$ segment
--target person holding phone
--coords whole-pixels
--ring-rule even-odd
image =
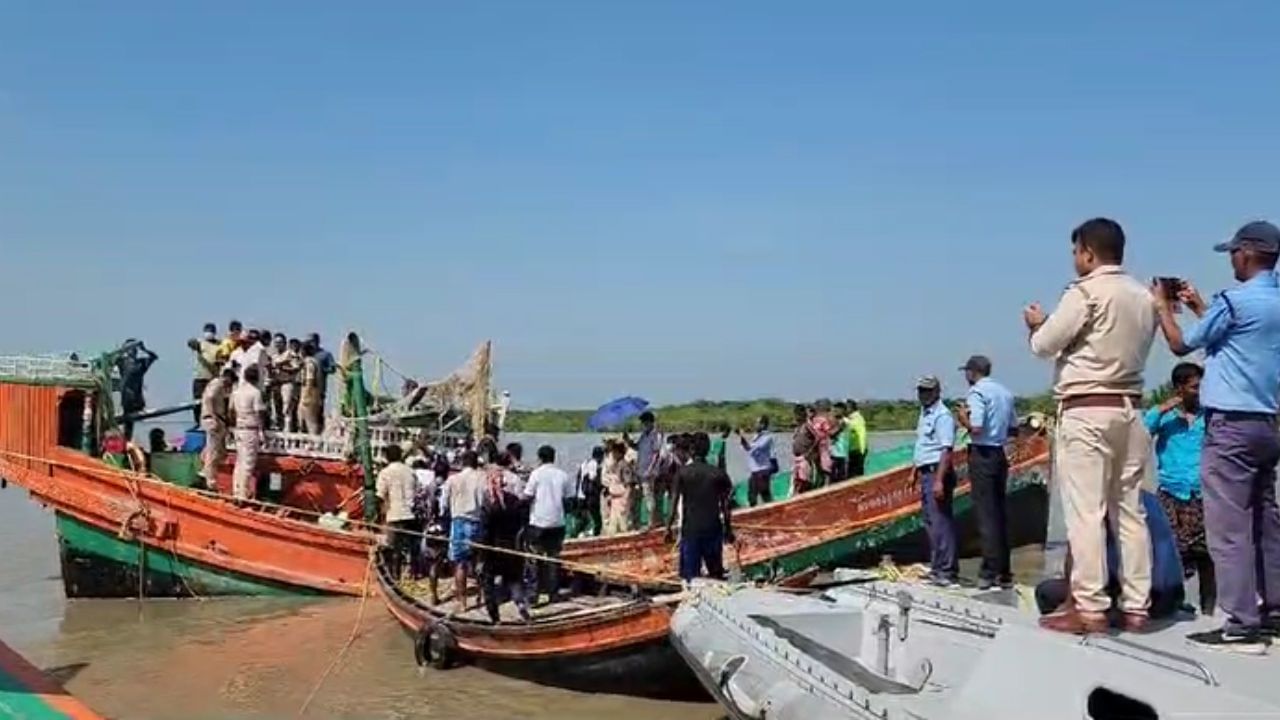
[[[770,432],[770,422],[767,415],[761,415],[757,421],[755,433],[749,441],[742,430],[737,431],[739,442],[747,454],[747,463],[750,474],[748,482],[748,505],[754,508],[758,502],[769,503],[773,501],[771,486],[772,477],[778,472],[778,465],[774,455],[772,434]]]
[[[1266,221],[1255,221],[1242,226],[1229,241],[1215,245],[1214,251],[1227,253],[1238,285],[1218,294],[1207,305],[1193,286],[1183,286],[1177,297],[1198,319],[1184,332],[1162,287],[1151,287],[1162,330],[1171,351],[1180,357],[1202,348],[1206,357],[1200,397],[1205,410],[1206,428],[1200,467],[1208,548],[1215,568],[1218,603],[1228,617],[1220,629],[1188,635],[1188,642],[1205,648],[1247,654],[1265,654],[1269,638],[1280,636],[1280,510],[1276,497],[1276,467],[1280,457],[1280,437],[1275,429],[1280,395],[1280,286],[1275,271],[1280,253],[1280,229]]]

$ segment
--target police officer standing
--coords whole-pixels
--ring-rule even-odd
[[[941,400],[941,384],[936,376],[922,376],[917,382],[917,395],[921,408],[917,426],[914,453],[915,479],[920,485],[923,521],[930,547],[931,582],[944,588],[953,585],[958,581],[957,542],[954,523],[952,502],[957,479],[952,457],[955,440],[955,419]]]
[[[974,355],[961,368],[970,386],[965,405],[957,409],[956,422],[970,433],[968,466],[971,491],[980,531],[983,558],[980,571],[979,589],[990,589],[998,584],[1005,589],[1013,586],[1007,518],[1006,496],[1009,467],[1005,446],[1010,436],[1018,428],[1014,398],[1010,391],[991,377],[992,363],[986,356]]]
[[[1042,627],[1069,633],[1104,632],[1111,603],[1106,590],[1105,522],[1117,530],[1122,576],[1120,605],[1123,629],[1135,631],[1145,628],[1151,581],[1150,540],[1139,490],[1149,464],[1150,440],[1141,416],[1143,373],[1156,330],[1156,309],[1148,290],[1122,270],[1125,240],[1122,228],[1113,220],[1098,217],[1082,224],[1070,234],[1077,279],[1067,287],[1055,311],[1047,317],[1037,303],[1023,310],[1034,355],[1055,360],[1054,394],[1059,404],[1054,471],[1059,487],[1073,562],[1070,580],[1073,608],[1041,617]]]
[[[1280,252],[1280,228],[1262,221],[1246,224],[1227,242],[1215,246],[1216,251],[1229,253],[1231,266],[1240,285],[1216,295],[1207,307],[1196,289],[1183,282],[1175,295],[1199,319],[1184,333],[1178,325],[1169,296],[1175,294],[1161,282],[1153,286],[1161,327],[1172,351],[1179,356],[1204,348],[1206,357],[1200,397],[1206,413],[1206,435],[1201,458],[1201,474],[1208,548],[1215,566],[1218,603],[1228,616],[1222,629],[1188,635],[1189,642],[1202,647],[1246,654],[1264,654],[1270,637],[1280,636],[1280,512],[1276,498],[1276,467],[1280,452],[1276,421],[1280,391],[1280,291],[1275,270]]]

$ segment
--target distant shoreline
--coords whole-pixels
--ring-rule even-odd
[[[674,432],[713,431],[722,422],[734,429],[752,429],[761,415],[768,416],[773,430],[793,430],[793,402],[774,398],[738,401],[700,401],[651,408],[663,429]],[[524,410],[512,409],[508,414],[504,430],[511,432],[548,432],[569,433],[587,431],[587,420],[594,411],[589,409],[554,409]],[[858,402],[870,432],[907,431],[915,427],[920,407],[915,400],[870,400]],[[1037,412],[1053,413],[1054,403],[1049,393],[1017,399],[1018,413]],[[639,423],[633,420],[620,429],[636,430]]]

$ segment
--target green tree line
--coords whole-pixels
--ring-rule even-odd
[[[743,401],[720,401],[700,400],[689,403],[651,408],[664,429],[677,432],[713,431],[723,422],[733,428],[752,429],[760,415],[769,416],[772,429],[789,430],[794,428],[794,402],[776,398],[763,398]],[[505,430],[513,432],[582,432],[587,430],[587,421],[593,410],[559,409],[513,410],[508,415]],[[897,431],[914,429],[919,413],[919,406],[916,400],[863,400],[859,405],[870,431]],[[1021,415],[1034,412],[1052,415],[1057,409],[1051,393],[1016,398],[1017,411]],[[1145,400],[1147,405],[1158,404],[1170,395],[1171,389],[1167,384],[1150,391]],[[638,422],[633,420],[623,427],[630,431],[638,430]]]
[[[753,428],[761,415],[768,416],[773,429],[785,430],[794,428],[794,402],[776,398],[764,398],[744,401],[718,401],[700,400],[689,403],[651,408],[664,429],[678,432],[713,431],[723,422],[733,428]],[[588,409],[546,409],[542,410],[512,410],[508,416],[505,430],[515,432],[581,432],[587,430],[587,420],[593,411]],[[915,428],[920,406],[915,400],[871,400],[858,403],[871,431],[909,430]],[[1054,404],[1050,395],[1046,394],[1017,399],[1018,413],[1037,412],[1053,413]],[[623,427],[633,431],[638,428],[638,422],[632,421]]]

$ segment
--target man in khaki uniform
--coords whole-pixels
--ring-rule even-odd
[[[268,411],[262,393],[258,386],[261,381],[257,365],[250,365],[244,368],[242,380],[232,393],[231,403],[235,417],[236,459],[233,470],[233,496],[238,500],[252,499],[256,492],[255,478],[258,458],[263,442],[263,432],[267,426]]]
[[[312,435],[320,435],[323,431],[324,383],[325,378],[321,367],[316,358],[316,347],[309,342],[303,344],[300,379],[299,419],[303,432]]]
[[[1102,217],[1086,222],[1072,232],[1073,255],[1078,278],[1067,287],[1056,310],[1047,318],[1037,303],[1023,311],[1034,355],[1056,360],[1054,392],[1059,408],[1054,471],[1064,510],[1072,562],[1070,581],[1074,607],[1043,617],[1040,624],[1049,629],[1072,633],[1105,632],[1111,601],[1107,593],[1106,522],[1117,537],[1120,557],[1123,629],[1136,631],[1146,626],[1151,578],[1150,540],[1139,493],[1149,463],[1150,441],[1142,420],[1143,372],[1158,324],[1150,291],[1122,270],[1125,237],[1120,225]]]
[[[235,370],[229,367],[223,369],[220,375],[207,384],[202,392],[200,408],[201,426],[206,434],[205,445],[202,455],[202,468],[201,475],[208,489],[216,490],[216,474],[226,455],[226,441],[228,430],[228,405],[230,396],[238,377]]]

